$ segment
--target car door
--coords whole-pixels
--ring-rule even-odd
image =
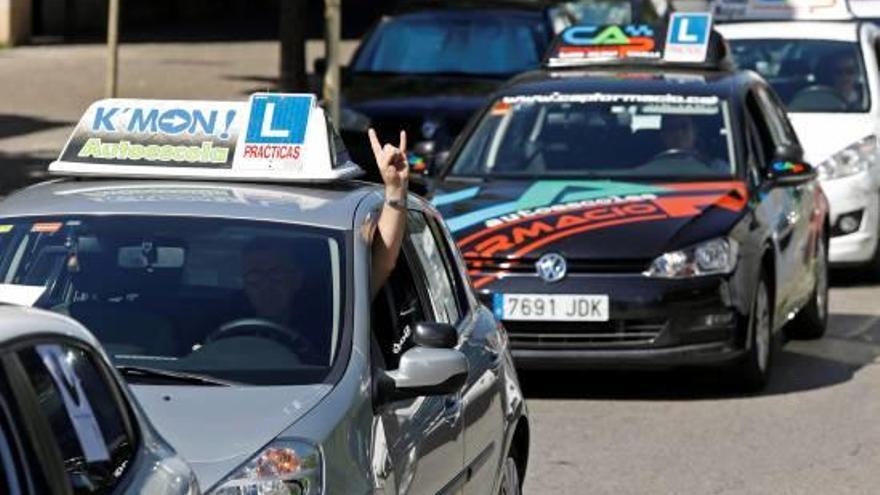
[[[124,489],[129,479],[127,469],[133,462],[138,440],[133,428],[131,410],[110,375],[92,349],[70,342],[43,340],[29,344],[17,345],[15,351],[5,354],[3,364],[23,417],[27,419],[36,457],[51,488],[41,493],[85,495],[111,493]]]
[[[774,187],[766,178],[772,162],[774,145],[768,126],[760,109],[758,99],[752,90],[746,97],[747,128],[750,151],[754,156],[759,176],[757,180],[757,216],[761,222],[765,222],[776,254],[776,272],[774,276],[776,311],[774,315],[774,321],[778,322],[787,315],[796,282],[792,280],[797,273],[796,266],[793,262],[794,243],[795,197],[787,187]]]
[[[501,362],[499,332],[496,322],[486,311],[477,311],[478,306],[470,295],[461,259],[457,256],[453,241],[437,216],[432,213],[413,213],[409,216],[408,227],[420,262],[432,276],[427,283],[433,300],[444,301],[437,320],[456,326],[460,337],[459,349],[468,358],[469,376],[462,394],[462,403],[464,419],[464,466],[467,474],[466,493],[485,494],[492,490],[504,453],[505,416],[501,390]]]
[[[817,181],[809,181],[797,185],[784,187],[793,197],[793,248],[794,258],[792,262],[795,275],[793,281],[794,303],[798,308],[808,300],[815,285],[815,278],[813,268],[816,252],[818,230],[815,226],[814,218],[816,209],[815,200],[818,185]],[[757,95],[775,147],[800,147],[796,134],[789,122],[783,105],[772,91],[764,85],[757,87]]]
[[[464,428],[460,394],[445,396],[423,396],[412,399],[376,405],[377,419],[375,423],[373,462],[377,492],[387,494],[460,494],[466,478],[463,461],[464,445]],[[386,284],[374,300],[372,312],[372,329],[373,343],[371,355],[375,377],[398,368],[400,356],[412,346],[412,329],[416,323],[436,321],[435,314],[445,314],[444,307],[431,300],[426,281],[428,277],[421,266],[410,235],[405,239],[401,255],[394,270]]]
[[[0,493],[14,495],[34,495],[46,493],[53,493],[45,479],[46,467],[35,454],[29,430],[30,426],[20,412],[17,399],[8,380],[8,374],[0,371]],[[60,471],[62,467],[59,463],[57,467]]]

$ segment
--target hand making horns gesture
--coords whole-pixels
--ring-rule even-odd
[[[388,144],[382,146],[374,129],[370,128],[368,133],[373,152],[380,174],[385,185],[387,199],[403,200],[406,194],[409,175],[409,167],[406,154],[407,139],[405,130],[400,132],[400,139],[398,147]]]

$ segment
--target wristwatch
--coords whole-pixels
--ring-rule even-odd
[[[389,198],[385,200],[385,204],[392,208],[400,210],[406,210],[406,200],[397,198]]]

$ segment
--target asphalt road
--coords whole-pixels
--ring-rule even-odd
[[[849,273],[835,273],[831,299],[832,316],[827,336],[819,341],[791,341],[777,357],[772,380],[765,392],[755,396],[736,395],[724,389],[715,373],[698,370],[625,373],[614,372],[532,373],[522,375],[532,417],[533,430],[530,463],[524,491],[529,494],[880,494],[880,368],[874,364],[880,353],[880,284]]]

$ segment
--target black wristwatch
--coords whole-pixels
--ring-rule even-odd
[[[402,211],[406,210],[406,199],[389,198],[385,200],[385,204],[392,208],[397,209]]]

